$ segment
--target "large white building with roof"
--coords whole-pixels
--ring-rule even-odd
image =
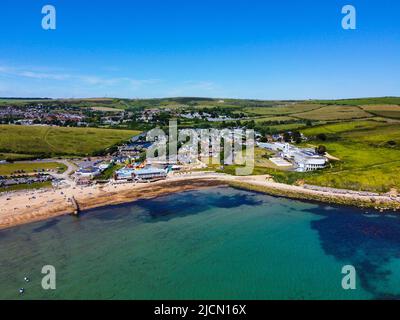
[[[310,148],[299,148],[288,143],[277,143],[258,143],[259,147],[273,151],[278,152],[281,157],[293,163],[296,167],[296,171],[301,172],[311,171],[319,169],[325,168],[329,160],[324,156],[317,154],[314,149]]]
[[[286,143],[283,150],[282,149],[282,154],[283,158],[294,161],[297,166],[296,171],[302,172],[311,171],[319,169],[325,168],[327,162],[327,158],[316,153],[314,149],[308,148],[298,148],[287,143]]]

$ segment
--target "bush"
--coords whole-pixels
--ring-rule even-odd
[[[325,154],[327,150],[325,146],[323,145],[319,145],[321,146],[318,146],[315,150],[318,154],[323,155]]]
[[[325,141],[327,140],[327,136],[325,134],[321,133],[317,135],[316,138],[321,141]]]

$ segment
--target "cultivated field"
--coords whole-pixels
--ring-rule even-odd
[[[362,109],[368,112],[378,116],[390,118],[400,119],[400,106],[398,105],[364,105],[366,106],[361,106]]]
[[[292,116],[302,119],[311,120],[332,120],[330,121],[339,120],[344,120],[364,118],[372,117],[372,115],[368,113],[359,107],[351,106],[327,106],[318,109],[302,113],[292,114]]]
[[[386,126],[389,124],[384,121],[364,120],[366,121],[352,121],[342,122],[325,125],[316,126],[309,128],[301,130],[306,136],[314,136],[320,133],[328,134],[332,134],[345,132],[349,132],[363,130],[374,129],[380,126]]]
[[[289,116],[271,116],[269,117],[258,117],[254,118],[254,120],[256,123],[263,122],[268,122],[287,121],[294,121],[297,119]]]
[[[316,104],[310,104],[293,103],[287,104],[277,106],[269,107],[245,107],[242,111],[250,116],[254,115],[261,116],[277,116],[286,115],[305,112],[314,110],[318,109],[322,107],[322,105]]]

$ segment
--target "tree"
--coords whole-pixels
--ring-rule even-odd
[[[321,141],[325,141],[327,140],[327,136],[325,134],[321,133],[317,135],[316,138]]]
[[[284,132],[283,134],[283,138],[285,142],[289,142],[291,141],[291,137],[289,133],[288,132]]]
[[[327,150],[325,146],[324,145],[320,145],[315,149],[316,153],[318,153],[319,155],[323,155],[325,154]]]
[[[297,144],[301,143],[302,141],[301,135],[299,131],[294,131],[292,134],[292,138],[295,142]]]

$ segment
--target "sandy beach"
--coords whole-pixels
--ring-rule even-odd
[[[326,189],[313,189],[306,186],[295,186],[277,183],[270,180],[268,176],[249,176],[243,177],[207,172],[194,172],[187,174],[170,176],[165,180],[149,183],[139,183],[111,184],[87,186],[77,186],[71,184],[55,189],[45,189],[30,191],[22,191],[0,194],[0,228],[6,228],[26,223],[43,220],[53,217],[72,213],[76,210],[70,198],[75,198],[81,211],[102,206],[119,204],[134,201],[140,199],[148,199],[172,193],[224,185],[247,189],[274,195],[292,198],[342,204],[381,209],[388,209],[395,210],[400,209],[400,197],[342,190]]]

